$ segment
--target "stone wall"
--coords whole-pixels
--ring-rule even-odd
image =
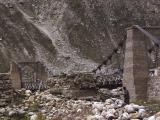
[[[43,64],[39,62],[22,62],[18,63],[18,66],[20,70],[21,82],[22,86],[20,87],[32,90],[39,89],[39,87],[42,81],[43,84],[40,86],[44,89],[48,88],[47,87],[45,84],[45,80],[46,82],[48,75],[47,77],[47,73]]]
[[[149,80],[148,83],[148,100],[151,101],[159,101],[160,103],[160,68],[154,70],[154,74],[151,75]]]
[[[10,79],[10,75],[6,73],[1,73],[0,76],[0,107],[4,106],[11,102],[13,97],[13,91]]]
[[[28,89],[38,89],[39,87],[39,85],[42,81],[43,83],[47,80],[48,76],[46,71],[44,65],[39,62],[22,62],[16,63],[12,62],[10,72],[10,78],[12,83],[12,87],[15,89],[19,89],[23,88]],[[46,86],[45,87],[46,89]]]

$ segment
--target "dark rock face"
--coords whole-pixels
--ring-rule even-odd
[[[1,23],[0,30],[7,34],[7,37],[0,41],[1,49],[0,55],[3,56],[1,61],[8,61],[13,60],[17,61],[34,60],[38,60],[44,63],[51,72],[55,74],[62,72],[89,71],[95,68],[96,65],[106,59],[106,58],[118,44],[120,41],[125,40],[126,33],[125,28],[126,28],[134,24],[137,24],[141,26],[158,26],[160,13],[159,0],[144,0],[140,1],[126,0],[60,0],[43,0],[39,1],[35,0],[15,0],[7,3],[13,2],[15,6],[18,6],[18,9],[12,11],[11,8],[7,8],[1,5],[1,11],[6,11],[1,13]],[[6,4],[6,1],[1,0],[0,3]],[[6,35],[0,35],[4,37]]]

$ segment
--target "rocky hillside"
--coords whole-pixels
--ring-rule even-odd
[[[90,71],[96,67],[99,63],[106,59],[106,58],[118,44],[120,41],[125,40],[126,33],[125,28],[126,28],[134,24],[137,24],[143,26],[158,26],[160,17],[160,4],[159,0],[143,0],[139,1],[133,0],[68,0],[7,0],[0,0],[0,59],[1,71],[5,71],[8,67],[8,63],[12,60],[17,62],[26,61],[40,61],[44,63],[47,68],[52,72],[50,73],[58,74],[62,72]]]
[[[0,70],[5,71],[6,68],[7,70],[10,61],[14,61],[18,62],[25,61],[38,61],[40,58],[43,62],[44,59],[49,62],[50,59],[54,59],[57,53],[55,48],[52,44],[52,42],[48,37],[47,35],[46,35],[36,27],[37,26],[31,22],[27,16],[23,15],[23,14],[19,9],[18,7],[10,5],[10,8],[5,7],[4,5],[0,4],[0,40],[1,38],[0,45],[0,60],[2,65],[5,66]]]

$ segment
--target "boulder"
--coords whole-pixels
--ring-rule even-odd
[[[146,117],[147,114],[145,109],[139,109],[138,111],[138,115],[141,119],[142,118]]]
[[[156,117],[160,117],[160,112],[159,112],[155,114]]]
[[[9,117],[10,116],[13,116],[17,114],[18,113],[14,110],[12,110],[8,112]]]
[[[107,120],[102,116],[98,115],[90,116],[92,115],[88,116],[87,115],[87,120]]]
[[[118,108],[123,106],[124,105],[124,101],[119,99],[118,98],[115,102],[116,107]]]
[[[156,120],[156,117],[154,116],[152,116],[147,119],[149,120]]]
[[[0,111],[1,114],[4,114],[6,112],[5,108],[1,108]]]
[[[160,112],[159,112],[155,114],[156,120],[160,120]]]
[[[124,112],[120,118],[122,120],[126,120],[130,119],[130,117],[128,113],[126,112]]]
[[[160,117],[156,117],[156,120],[160,120]]]
[[[95,107],[92,111],[93,114],[96,115],[100,115],[100,111],[96,108]]]
[[[82,109],[78,109],[77,112],[77,113],[81,113],[82,111]]]
[[[131,105],[127,105],[123,108],[125,108],[126,112],[131,113],[135,112],[135,110],[133,106]]]
[[[26,96],[30,96],[32,94],[31,90],[26,90],[25,93]]]
[[[40,111],[42,112],[40,113],[44,113],[43,114],[47,112],[45,109]]]
[[[101,114],[101,116],[105,117],[107,115],[107,111],[103,110]]]
[[[30,119],[31,120],[37,120],[38,116],[35,114],[31,116]]]
[[[19,109],[18,112],[19,115],[24,115],[26,113],[23,109]]]
[[[104,106],[104,104],[100,102],[94,102],[93,104],[93,108],[95,108],[99,110],[100,111],[102,111]]]
[[[133,104],[130,104],[135,110],[144,109],[146,108],[144,106],[140,106],[132,103]]]
[[[31,116],[35,114],[33,112],[29,112],[28,115]]]
[[[108,99],[105,101],[105,105],[109,105],[114,103],[115,102],[111,99]]]
[[[114,109],[115,108],[115,104],[112,104],[104,106],[108,109]]]
[[[30,102],[34,102],[34,98],[35,100],[34,96],[30,96],[28,100]]]
[[[107,113],[105,117],[107,119],[111,119],[115,118],[114,114],[110,111],[107,111]]]

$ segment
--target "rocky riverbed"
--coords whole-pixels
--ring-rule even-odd
[[[149,120],[160,120],[160,113],[158,113],[150,117],[149,111],[148,110],[145,106],[137,105],[133,103],[132,103],[128,105],[123,102],[123,100],[117,98],[113,98],[107,99],[103,102],[97,101],[75,100],[66,98],[62,95],[54,95],[50,93],[50,89],[43,92],[35,92],[33,93],[29,90],[20,90],[16,92],[18,92],[17,99],[14,103],[14,104],[6,106],[7,107],[0,108],[0,115],[1,115],[0,119],[5,120],[17,120],[111,120],[115,119],[120,120],[142,120],[140,119]]]

